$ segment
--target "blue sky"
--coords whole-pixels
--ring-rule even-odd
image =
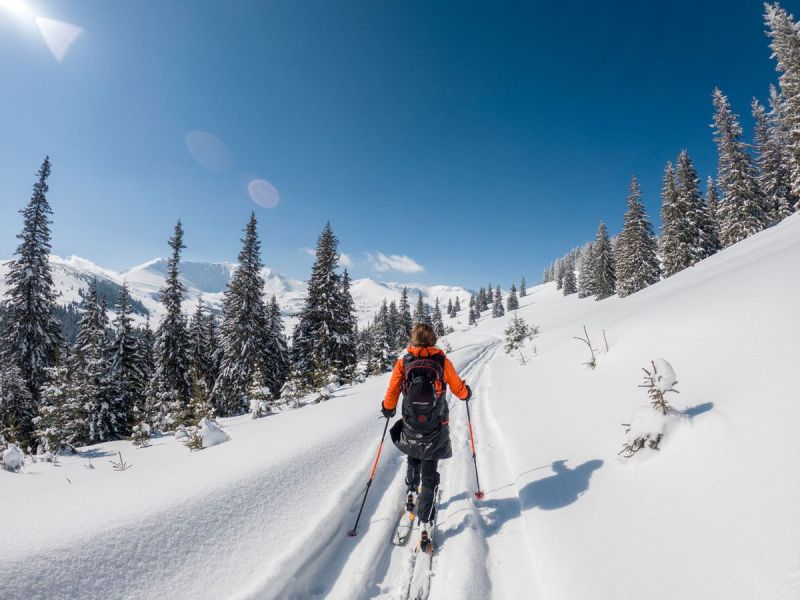
[[[81,255],[109,268],[122,269],[166,253],[166,241],[177,218],[184,220],[188,260],[236,260],[242,227],[253,209],[259,218],[265,264],[298,278],[306,278],[312,261],[304,249],[312,247],[326,220],[330,220],[357,277],[479,286],[489,281],[506,286],[523,274],[537,282],[545,263],[593,236],[600,218],[619,231],[630,175],[639,177],[649,215],[656,223],[662,166],[685,146],[703,178],[716,170],[716,155],[711,136],[711,91],[716,84],[727,93],[747,132],[751,130],[749,103],[754,94],[765,100],[776,75],[764,31],[761,2],[515,2],[429,1],[183,0],[45,2],[0,0],[0,257],[11,257],[20,225],[18,211],[28,199],[35,172],[46,153],[53,159],[50,200],[54,209],[54,253]],[[281,198],[273,209],[254,203],[247,191],[251,180],[267,181]],[[270,186],[257,182],[255,192],[270,202]],[[796,13],[796,2],[782,3]]]

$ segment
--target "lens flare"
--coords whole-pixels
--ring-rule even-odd
[[[49,49],[58,62],[62,62],[70,48],[77,39],[83,32],[82,28],[71,24],[56,20],[40,17],[36,17],[35,22]]]
[[[230,152],[224,143],[212,134],[202,131],[192,131],[186,137],[186,146],[189,153],[196,162],[208,170],[214,172],[223,172],[229,169],[232,165],[233,160]]]
[[[27,3],[23,0],[0,0],[0,9],[4,9],[13,14],[20,17],[28,17],[32,16],[32,12]]]
[[[257,204],[266,208],[274,208],[279,204],[280,198],[277,189],[270,183],[263,179],[257,178],[250,181],[247,187],[248,193],[251,199]]]

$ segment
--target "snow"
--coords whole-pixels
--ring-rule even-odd
[[[562,296],[553,283],[529,288],[516,314],[540,327],[536,354],[526,361],[503,353],[503,333],[514,313],[493,320],[486,310],[475,328],[467,328],[464,314],[452,321],[451,358],[474,392],[470,406],[483,500],[478,500],[464,404],[451,398],[452,459],[440,463],[442,499],[430,587],[430,600],[541,598],[560,600],[646,597],[652,600],[796,599],[800,588],[800,472],[799,333],[796,304],[800,291],[800,214],[640,292],[601,301]],[[362,498],[384,424],[378,411],[389,374],[335,390],[328,401],[254,420],[248,415],[219,421],[231,441],[191,454],[170,436],[155,437],[148,448],[135,449],[127,440],[100,444],[54,463],[28,463],[20,475],[0,471],[0,498],[4,552],[0,558],[0,588],[8,597],[160,597],[169,589],[191,598],[341,599],[396,598],[409,585],[413,567],[409,548],[390,544],[403,499],[404,457],[386,441],[355,538],[348,537]],[[642,410],[657,415],[642,387],[642,370],[657,356],[669,357],[680,373],[680,394],[668,395],[673,409],[661,450],[631,460],[617,456],[626,438],[624,426]],[[586,346],[574,340],[586,325],[597,356],[596,369],[586,368]],[[133,468],[119,473],[108,463],[120,453]]]
[[[674,387],[677,383],[677,377],[671,364],[666,360],[662,358],[658,358],[653,361],[653,367],[655,370],[655,376],[654,380],[655,386],[660,392],[665,393],[673,390]]]
[[[2,454],[3,466],[9,471],[15,472],[21,469],[24,464],[24,456],[19,447],[12,443],[8,447]]]
[[[203,448],[207,448],[221,444],[230,440],[230,436],[218,425],[212,421],[204,417],[200,422],[199,431],[203,441]]]

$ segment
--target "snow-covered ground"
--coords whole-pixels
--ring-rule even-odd
[[[508,318],[483,317],[476,328],[467,328],[465,311],[448,340],[453,361],[476,392],[472,412],[484,500],[477,500],[463,404],[455,399],[450,417],[455,457],[441,464],[443,494],[430,597],[438,600],[495,599],[795,599],[800,597],[800,402],[800,319],[796,310],[800,293],[800,214],[629,298],[598,301],[561,296],[552,283],[530,289],[517,313],[542,329],[522,366],[518,356],[504,354],[502,340]],[[389,543],[403,496],[403,457],[387,442],[356,538],[345,535],[353,524],[383,425],[378,412],[388,375],[339,391],[329,401],[257,420],[241,417],[221,421],[231,441],[192,453],[170,436],[155,439],[150,448],[135,449],[126,441],[98,445],[55,465],[27,463],[20,473],[0,472],[0,598],[142,598],[172,596],[191,598],[397,598],[410,573],[409,550]],[[657,452],[643,450],[631,459],[620,459],[626,424],[648,401],[640,369],[661,356],[674,365],[680,392],[668,398],[680,413]],[[578,340],[585,324],[597,353],[597,367],[589,370],[587,346]],[[119,451],[132,468],[119,473],[109,462]]]

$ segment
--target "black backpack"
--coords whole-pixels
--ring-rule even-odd
[[[403,378],[402,389],[404,396],[402,410],[404,419],[408,425],[415,429],[424,430],[431,430],[447,422],[447,404],[445,400],[446,392],[444,377],[444,355],[436,354],[429,357],[418,357],[409,353],[403,359]]]

